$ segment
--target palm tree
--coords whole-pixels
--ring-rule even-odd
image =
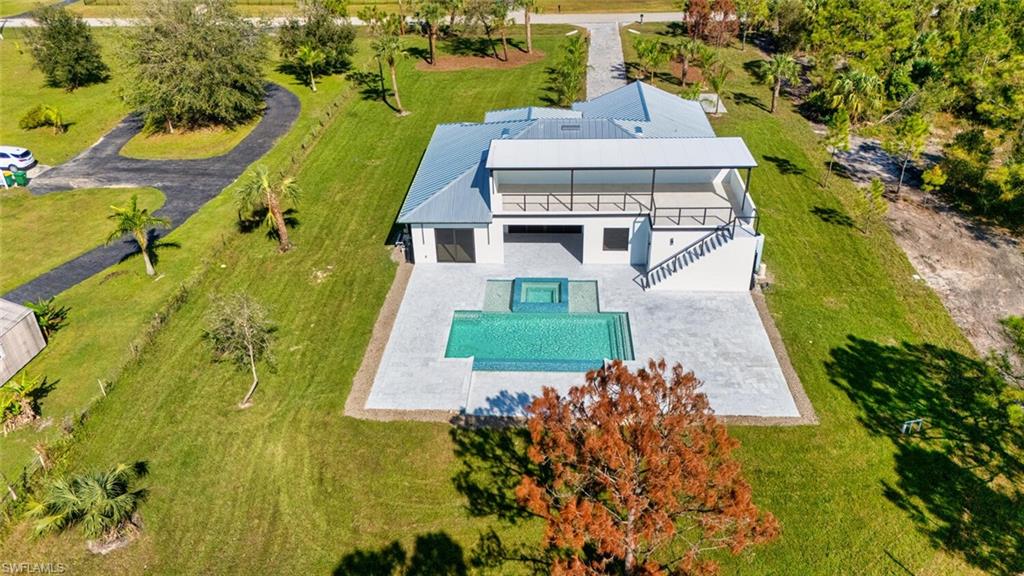
[[[849,112],[852,124],[856,125],[860,119],[878,106],[882,96],[882,83],[878,76],[855,69],[849,69],[840,73],[832,83],[829,90],[832,95],[832,108],[844,107]]]
[[[26,515],[36,520],[35,531],[37,535],[62,531],[78,524],[87,538],[112,541],[122,537],[138,527],[135,517],[138,505],[146,496],[146,490],[134,488],[135,482],[147,473],[143,465],[118,464],[106,470],[68,476],[61,476],[51,480],[46,487],[41,499],[30,503]]]
[[[510,6],[507,0],[495,0],[492,5],[492,20],[494,27],[496,27],[501,39],[503,55],[503,61],[508,62],[508,42],[507,38],[508,28],[511,22],[509,15]]]
[[[701,45],[698,40],[688,37],[683,37],[671,48],[675,56],[679,58],[681,62],[681,72],[680,77],[681,85],[685,86],[690,63],[696,55]]]
[[[46,378],[29,378],[26,372],[22,372],[20,378],[13,378],[0,389],[0,420],[5,434],[35,420],[38,416],[39,407],[38,402],[41,397],[45,395],[48,389],[48,384]]]
[[[65,126],[62,115],[59,109],[53,106],[45,105],[42,110],[42,119],[45,125],[52,126],[54,135],[64,132],[66,127]]]
[[[537,11],[538,9],[536,0],[517,0],[518,7],[522,8],[524,12],[524,24],[526,36],[527,49],[527,53],[532,54],[532,36],[531,13]]]
[[[720,60],[718,53],[711,47],[698,42],[695,49],[695,58],[698,66],[701,70],[702,74],[702,85],[706,85],[713,68]]]
[[[709,79],[711,86],[715,93],[716,98],[715,113],[717,116],[720,111],[721,92],[724,88],[725,82],[730,74],[730,70],[722,62],[712,73]]]
[[[648,79],[653,81],[654,73],[658,67],[666,62],[669,54],[664,45],[659,39],[640,36],[635,36],[633,42],[635,51],[637,55],[638,62],[642,75],[642,79]]]
[[[426,24],[428,31],[430,62],[431,65],[436,65],[437,61],[436,50],[436,44],[439,24],[445,16],[445,9],[439,2],[429,1],[422,5],[420,11],[420,16]]]
[[[268,169],[265,165],[259,165],[254,170],[247,181],[238,189],[236,199],[240,212],[252,214],[265,213],[264,224],[277,234],[280,252],[286,252],[292,248],[285,221],[283,203],[288,202],[294,206],[298,203],[301,193],[300,189],[292,177],[285,178],[276,183],[272,182]]]
[[[293,56],[294,64],[307,73],[309,85],[314,93],[317,91],[315,80],[315,76],[320,68],[326,62],[326,54],[322,51],[308,45],[301,45]]]
[[[70,310],[67,306],[61,306],[54,303],[55,297],[47,299],[42,299],[32,302],[25,302],[24,305],[30,309],[34,314],[37,323],[46,341],[50,340],[51,336],[61,328],[66,320]]]
[[[777,102],[780,94],[783,81],[791,82],[795,81],[798,77],[800,69],[798,64],[792,56],[787,54],[776,54],[770,60],[766,61],[762,64],[762,72],[764,81],[772,86],[772,96],[770,110],[771,114],[775,112],[777,108]]]
[[[394,93],[396,106],[398,114],[404,116],[406,113],[401,103],[397,81],[396,66],[399,59],[404,58],[407,54],[402,45],[401,39],[396,34],[384,34],[373,42],[372,46],[374,51],[375,56],[379,61],[387,64],[390,72],[392,87]]]
[[[145,263],[147,275],[154,276],[155,272],[150,255],[149,230],[155,228],[168,228],[172,225],[168,219],[151,215],[148,209],[138,207],[138,196],[133,194],[128,204],[124,207],[111,206],[113,213],[107,217],[115,222],[115,229],[111,232],[106,241],[107,245],[129,234],[136,240]]]

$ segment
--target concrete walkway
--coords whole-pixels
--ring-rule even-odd
[[[214,158],[195,160],[142,160],[123,157],[118,153],[126,142],[142,129],[141,120],[133,116],[127,117],[92,147],[69,161],[44,173],[30,183],[30,191],[35,194],[57,193],[78,188],[121,187],[153,187],[162,191],[166,198],[165,203],[156,214],[170,219],[176,228],[241,175],[247,167],[268,152],[276,140],[289,129],[299,114],[300,104],[296,96],[280,86],[268,84],[266,109],[260,122],[247,137],[228,153]],[[135,242],[127,240],[96,248],[18,287],[4,295],[5,299],[18,302],[52,297],[138,252]]]
[[[618,22],[610,23],[590,23],[584,24],[590,34],[590,44],[588,58],[587,91],[587,99],[592,99],[621,87],[627,83],[625,63]]]

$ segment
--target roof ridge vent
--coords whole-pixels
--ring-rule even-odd
[[[642,126],[637,124],[634,128],[634,133],[638,135],[643,135],[644,131]]]
[[[510,135],[510,131],[509,128],[503,128],[501,131],[500,138],[503,139],[508,139]]]

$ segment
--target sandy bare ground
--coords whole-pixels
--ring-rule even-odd
[[[887,219],[897,241],[921,277],[937,294],[977,351],[983,354],[1006,345],[998,320],[1007,316],[1024,314],[1024,241],[1006,232],[977,222],[960,214],[948,206],[941,198],[917,189],[921,170],[909,168],[900,200],[890,203]],[[899,173],[899,163],[882,149],[877,141],[854,137],[850,152],[842,153],[837,158],[851,178],[859,184],[866,184],[873,178],[880,178],[893,190]],[[924,162],[935,161],[934,152]]]

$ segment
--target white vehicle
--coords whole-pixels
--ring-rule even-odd
[[[12,172],[16,170],[25,170],[35,165],[36,161],[31,152],[27,149],[13,146],[0,146],[0,168],[7,170]]]

